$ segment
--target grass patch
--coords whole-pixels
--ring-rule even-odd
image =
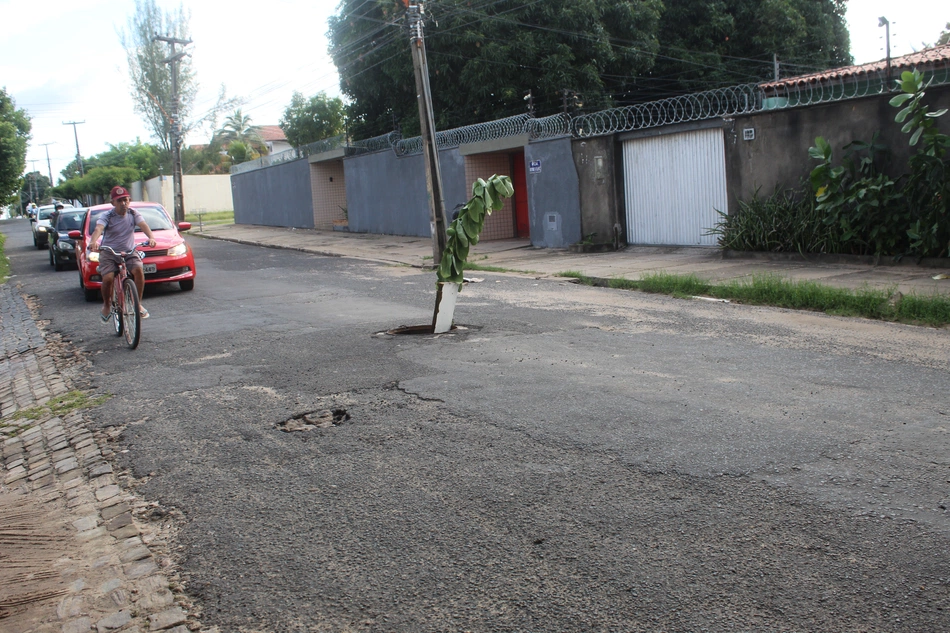
[[[9,262],[5,255],[4,247],[6,236],[2,233],[0,233],[0,284],[5,283],[10,274]]]
[[[464,265],[464,270],[476,270],[486,272],[512,273],[531,274],[540,274],[533,271],[520,270],[494,266],[481,265],[473,262],[469,262]]]
[[[202,225],[234,224],[234,211],[215,211],[213,212],[202,213],[200,217]],[[199,223],[199,215],[196,213],[186,213],[184,220],[196,225]]]
[[[916,295],[896,296],[896,290],[878,290],[866,288],[856,290],[826,286],[813,281],[795,281],[773,275],[755,276],[746,281],[731,281],[720,284],[706,282],[693,275],[679,275],[668,273],[657,273],[646,275],[639,280],[619,278],[604,280],[590,278],[577,271],[564,271],[556,276],[578,279],[581,284],[662,294],[683,298],[705,295],[745,304],[773,306],[792,309],[817,311],[840,316],[858,317],[940,327],[950,324],[950,297],[937,294],[928,297]]]
[[[61,417],[78,410],[99,406],[108,400],[109,396],[103,395],[91,397],[83,391],[74,390],[62,395],[52,398],[45,404],[22,409],[15,412],[9,417],[13,419],[22,419],[37,420],[49,415]]]

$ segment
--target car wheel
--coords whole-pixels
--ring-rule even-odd
[[[194,286],[194,278],[189,280],[183,280],[179,281],[179,286],[182,291],[189,291],[193,290]]]
[[[33,239],[34,247],[38,249],[40,249],[42,248],[40,244],[39,243],[38,239],[34,233]]]
[[[52,248],[48,248],[49,254],[49,263],[52,267],[55,263],[55,256],[54,251]]]
[[[58,256],[54,254],[53,258],[54,267],[57,272],[64,270],[65,266]]]

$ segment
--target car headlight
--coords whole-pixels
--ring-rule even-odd
[[[47,227],[41,226],[37,226],[37,232],[41,232],[43,233],[47,232]]]
[[[96,251],[88,252],[87,259],[90,262],[99,262],[99,253]]]
[[[187,253],[187,245],[183,242],[169,249],[167,255],[173,257],[177,256],[181,256]]]
[[[59,250],[65,251],[74,250],[75,246],[71,243],[66,241],[59,241],[58,246]]]

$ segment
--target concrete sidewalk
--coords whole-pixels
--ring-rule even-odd
[[[775,275],[793,280],[810,280],[831,286],[855,289],[868,288],[929,296],[935,293],[950,295],[950,278],[934,279],[941,275],[950,277],[950,261],[937,262],[938,267],[919,266],[913,261],[874,264],[873,258],[838,256],[806,258],[796,254],[724,253],[716,248],[631,246],[621,251],[601,253],[575,253],[561,249],[532,248],[528,240],[481,241],[471,252],[469,262],[482,266],[490,266],[537,277],[548,277],[571,271],[600,279],[621,278],[636,280],[647,274],[659,272],[691,274],[712,282],[749,279],[758,275]],[[352,257],[384,263],[423,267],[432,263],[432,242],[426,238],[231,224],[192,228],[192,235],[241,243],[292,249],[322,255]]]

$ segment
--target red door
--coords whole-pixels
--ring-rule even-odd
[[[526,238],[530,237],[530,229],[526,180],[525,159],[524,152],[522,151],[511,154],[514,192],[514,197],[513,201],[515,214],[516,228],[516,236],[519,238]]]

